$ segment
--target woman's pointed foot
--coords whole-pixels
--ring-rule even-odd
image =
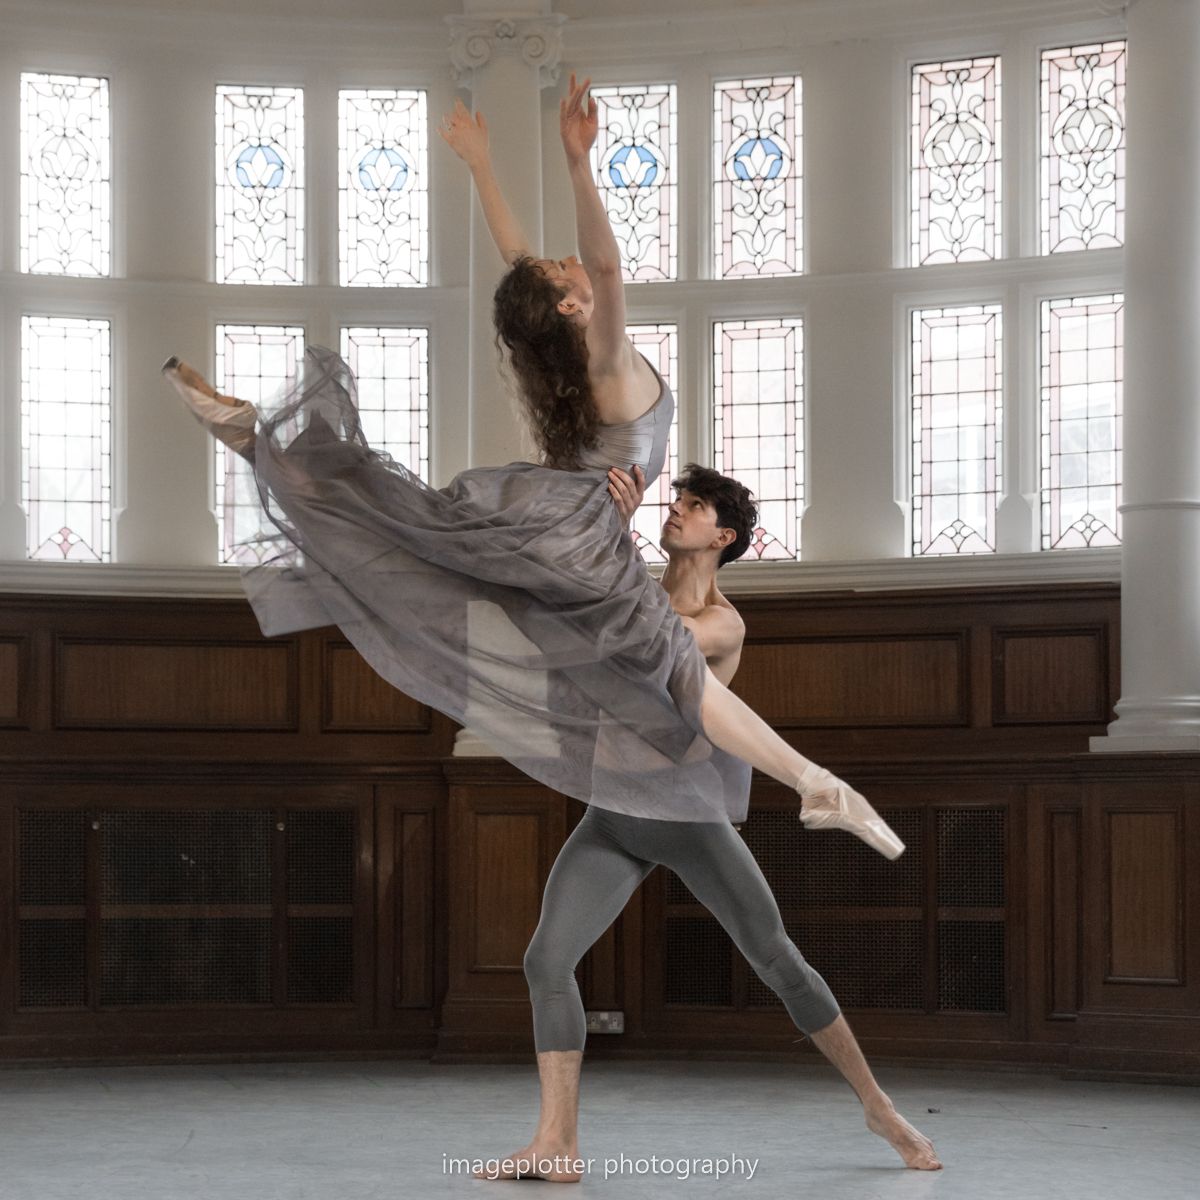
[[[888,859],[894,860],[904,852],[905,846],[864,797],[828,771],[811,763],[795,786],[802,797],[801,821],[808,830],[836,828],[852,833]]]
[[[219,394],[200,373],[173,355],[161,367],[162,374],[172,385],[193,415],[213,436],[250,461],[254,460],[258,412],[254,405],[248,402]]]
[[[169,379],[180,390],[191,389],[203,396],[232,408],[250,407],[249,402],[221,394],[194,368],[176,356],[172,356],[161,366],[161,373]]]

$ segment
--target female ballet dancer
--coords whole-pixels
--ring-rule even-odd
[[[663,466],[675,400],[665,382],[628,341],[619,250],[591,174],[587,155],[597,133],[596,105],[572,74],[569,96],[559,104],[562,141],[574,192],[580,260],[534,258],[490,171],[485,120],[473,121],[460,102],[441,135],[471,167],[490,229],[510,268],[495,292],[496,338],[505,345],[543,461],[467,470],[438,490],[365,441],[357,415],[354,375],[334,352],[310,345],[300,378],[269,413],[217,392],[194,370],[174,357],[162,369],[203,425],[250,461],[269,530],[255,539],[259,560],[240,567],[243,586],[265,636],[336,623],[373,669],[394,686],[470,728],[522,771],[562,793],[616,812],[675,821],[727,821],[726,797],[743,787],[747,763],[799,792],[805,827],[846,829],[891,859],[905,846],[860,794],[791,747],[709,671],[693,633],[647,570],[612,500],[608,467],[639,465],[650,485]]]

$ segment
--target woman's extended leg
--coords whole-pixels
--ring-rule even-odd
[[[701,714],[705,735],[722,750],[741,758],[766,774],[798,791],[802,798],[801,819],[807,828],[841,828],[855,834],[887,857],[894,858],[904,851],[904,845],[862,796],[832,774],[806,758],[780,736],[747,705],[724,685],[707,668]]]

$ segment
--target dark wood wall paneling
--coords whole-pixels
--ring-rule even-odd
[[[336,628],[263,640],[244,601],[0,595],[0,859],[11,873],[0,907],[0,1058],[248,1053],[434,1053],[443,1058],[530,1054],[532,1029],[522,963],[552,859],[583,810],[493,759],[451,759],[455,725],[379,680]],[[1086,737],[1103,732],[1118,696],[1119,593],[1109,584],[748,598],[739,602],[749,635],[735,689],[803,752],[852,779],[893,822],[910,849],[892,865],[844,835],[803,832],[794,793],[757,776],[745,836],[772,886],[793,939],[830,981],[870,1053],[904,1058],[1052,1063],[1080,1071],[1200,1075],[1200,796],[1195,757],[1089,757]],[[656,870],[578,968],[587,1007],[624,1012],[624,1035],[589,1035],[590,1055],[811,1050],[714,920],[666,868]],[[188,922],[187,955],[167,943]],[[186,866],[163,868],[164,843]]]

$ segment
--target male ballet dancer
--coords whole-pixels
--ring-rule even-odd
[[[593,802],[561,850],[547,880],[539,923],[523,960],[530,989],[541,1092],[540,1118],[531,1142],[505,1159],[488,1161],[475,1175],[481,1178],[539,1178],[560,1182],[578,1182],[586,1165],[578,1153],[578,1099],[586,1020],[573,970],[582,956],[620,913],[633,891],[659,862],[669,866],[721,923],[758,975],[780,996],[793,1019],[851,1085],[863,1106],[867,1128],[891,1143],[908,1167],[923,1170],[941,1169],[931,1142],[900,1115],[875,1080],[828,986],[788,938],[775,900],[751,852],[731,823],[650,820],[607,811]],[[738,666],[744,635],[743,621],[715,583],[718,568],[745,553],[758,518],[747,488],[712,470],[689,463],[679,480],[659,542],[669,561],[661,580],[673,607],[694,635],[714,675],[727,686]],[[639,467],[635,478],[616,468],[609,472],[609,489],[626,521],[641,502],[645,484]]]

